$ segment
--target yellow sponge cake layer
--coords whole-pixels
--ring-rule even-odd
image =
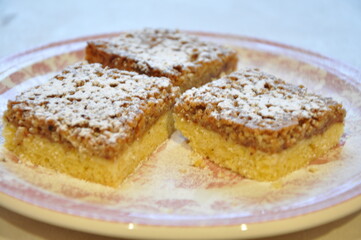
[[[189,139],[189,143],[193,150],[202,155],[207,157],[214,162],[224,167],[236,172],[247,178],[262,181],[272,181],[286,175],[291,172],[307,165],[312,160],[325,154],[331,148],[337,145],[343,132],[343,124],[339,123],[335,124],[323,133],[301,141],[292,147],[277,153],[269,154],[251,147],[245,147],[231,140],[226,140],[219,134],[194,123],[175,116],[175,127],[180,130],[185,137]]]
[[[101,157],[93,156],[85,152],[80,152],[72,146],[54,142],[42,136],[29,134],[24,138],[20,144],[16,141],[16,126],[7,123],[3,133],[5,140],[5,147],[19,157],[22,161],[29,161],[36,165],[40,165],[45,167],[50,168],[77,178],[115,187],[121,183],[139,164],[143,160],[147,158],[159,145],[167,139],[173,131],[173,121],[170,111],[161,117],[144,135],[127,146],[125,150],[112,161]]]

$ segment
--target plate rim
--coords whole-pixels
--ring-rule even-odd
[[[109,222],[90,218],[86,218],[64,213],[34,205],[0,192],[0,205],[23,216],[45,223],[68,229],[89,233],[98,234],[111,237],[124,237],[148,239],[152,236],[157,236],[158,239],[179,239],[178,235],[184,239],[209,239],[209,235],[214,239],[231,239],[235,238],[240,239],[269,237],[286,234],[308,229],[329,223],[335,220],[340,219],[358,211],[361,206],[361,195],[331,207],[314,212],[305,214],[295,217],[273,221],[247,224],[241,224],[225,226],[217,226],[213,227],[207,226],[188,227],[180,226],[156,226],[133,223]],[[285,228],[285,224],[292,227]]]
[[[345,80],[349,83],[360,89],[361,83],[359,76],[361,76],[361,72],[358,70],[337,60],[306,50],[281,43],[274,42],[266,40],[238,35],[228,34],[223,34],[195,31],[185,31],[199,36],[219,38],[223,38],[253,42],[255,42],[266,45],[271,45],[282,50],[286,49],[291,52],[296,52],[296,59],[324,68],[328,71],[331,68],[336,71],[336,76],[346,76]],[[31,49],[0,59],[0,78],[6,74],[7,70],[3,71],[3,68],[7,66],[11,68],[11,62],[16,60],[25,61],[24,57],[37,52],[41,52],[56,47],[76,43],[82,43],[91,40],[114,36],[122,32],[116,32],[114,33],[107,33],[87,36],[60,41],[48,44]],[[361,196],[360,194],[347,198],[343,201],[329,207],[323,208],[314,212],[305,213],[305,215],[320,213],[336,206],[347,205],[351,202],[353,207],[348,206],[350,211],[345,216],[361,208]],[[184,231],[185,227],[165,226],[152,225],[152,226],[137,224],[137,226],[141,226],[141,228],[165,228],[173,230],[179,228]],[[58,213],[72,216],[78,218],[79,216],[72,215],[68,213],[59,212],[29,203],[26,204]],[[288,222],[293,219],[303,216],[301,215],[275,220],[271,222],[281,222],[285,220]],[[292,230],[293,231],[315,226],[308,223],[301,228],[299,226]],[[204,228],[229,228],[233,226],[208,226]],[[0,198],[0,203],[11,209],[3,198]],[[105,222],[107,221],[94,219],[83,217],[79,218],[100,222],[98,221]],[[331,218],[328,217],[329,222],[343,217],[339,215],[337,217]],[[255,235],[247,235],[250,231],[244,231],[243,236],[247,237]],[[186,229],[197,229],[203,227],[191,227],[187,226]],[[265,223],[251,223],[249,224],[255,226],[259,224],[263,225]],[[124,224],[128,227],[128,223],[117,222],[117,224]],[[284,231],[276,234],[291,232],[291,231]],[[10,197],[9,195],[0,192],[3,195]],[[326,223],[326,218],[325,221],[320,223],[319,225]],[[23,201],[20,199],[14,198],[19,201]],[[61,223],[56,223],[56,225],[61,225]],[[256,236],[266,236],[261,234]],[[63,226],[66,227],[71,228],[71,226]],[[356,198],[356,203],[353,202]],[[118,236],[125,236],[123,235],[115,235]],[[312,58],[306,58],[310,56]],[[108,234],[103,232],[102,234]],[[16,211],[16,209],[11,210]]]
[[[269,45],[277,49],[290,50],[284,55],[295,57],[306,62],[329,68],[336,71],[339,75],[346,75],[342,72],[346,72],[348,76],[350,73],[353,77],[347,79],[349,80],[357,85],[361,84],[361,71],[356,67],[333,58],[302,48],[288,44],[250,36],[233,34],[190,30],[181,30],[187,33],[205,37],[224,38],[258,43],[261,45]],[[77,42],[83,42],[116,36],[124,32],[123,30],[118,32],[111,32],[96,34],[90,34],[90,35],[66,39],[36,46],[32,48],[12,54],[0,57],[0,70],[10,61],[23,57],[29,54],[50,48]],[[336,64],[338,68],[333,68]],[[291,54],[293,53],[297,53],[297,55]],[[312,59],[308,57],[312,55]]]

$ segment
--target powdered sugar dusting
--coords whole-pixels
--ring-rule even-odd
[[[284,81],[273,76],[256,70],[248,70],[236,72],[228,76],[205,85],[197,89],[195,88],[189,90],[184,94],[179,101],[184,103],[191,102],[199,107],[204,109],[204,113],[206,113],[218,120],[223,119],[252,128],[260,128],[277,129],[296,124],[301,120],[307,118],[316,118],[321,115],[330,110],[329,106],[336,103],[329,98],[323,98],[314,94],[307,93],[306,89],[301,86],[296,86],[285,83]]]
[[[81,150],[89,151],[105,155],[115,153],[110,150],[117,148],[121,144],[138,137],[148,125],[171,107],[178,92],[178,88],[173,88],[168,78],[149,77],[132,72],[122,71],[116,69],[102,68],[100,64],[84,64],[80,63],[67,68],[61,73],[44,84],[25,91],[14,100],[9,102],[9,111],[5,115],[7,120],[29,128],[36,128],[40,125],[46,125],[47,129],[41,129],[42,133],[47,134],[55,140],[62,140],[70,143]],[[22,117],[18,118],[16,114],[20,112]]]
[[[106,41],[98,41],[92,42],[98,47],[109,53],[135,60],[141,68],[142,72],[146,73],[151,69],[157,69],[164,73],[174,75],[179,75],[185,69],[189,69],[202,63],[220,59],[220,57],[235,51],[214,43],[201,41],[197,37],[186,34],[176,30],[158,29],[145,29],[143,30],[130,32]]]

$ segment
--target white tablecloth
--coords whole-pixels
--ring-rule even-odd
[[[179,28],[177,29],[244,35],[279,42],[313,51],[341,61],[356,68],[361,70],[361,0],[314,0],[293,1],[279,0],[237,1],[224,0],[197,1],[193,0],[153,1],[90,0],[86,1],[66,0],[58,1],[36,0],[31,1],[21,0],[0,0],[0,58],[6,57],[25,50],[53,42],[89,35],[150,27]],[[0,239],[111,239],[94,235],[83,233],[48,225],[22,216],[0,207]],[[340,220],[312,229],[284,236],[268,238],[282,240],[291,239],[298,240],[309,239],[326,240],[337,239],[352,240],[361,239],[361,213],[359,212]]]

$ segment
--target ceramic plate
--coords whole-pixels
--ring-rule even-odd
[[[243,238],[269,236],[291,232],[316,226],[340,218],[361,208],[361,94],[360,72],[334,60],[307,51],[284,45],[246,37],[192,32],[203,39],[228,45],[238,50],[240,60],[239,68],[256,67],[280,77],[289,82],[306,86],[310,91],[331,97],[343,103],[347,111],[345,133],[339,147],[330,151],[328,155],[313,162],[308,166],[275,182],[258,182],[242,178],[205,160],[198,159],[191,151],[181,134],[177,131],[117,189],[110,188],[76,179],[36,166],[20,162],[10,155],[4,155],[0,164],[0,203],[6,207],[24,215],[55,225],[98,234],[123,237],[162,238]],[[5,111],[7,100],[32,86],[42,83],[68,65],[84,59],[84,49],[87,40],[116,36],[115,34],[88,37],[52,44],[4,59],[0,63],[0,112]]]

